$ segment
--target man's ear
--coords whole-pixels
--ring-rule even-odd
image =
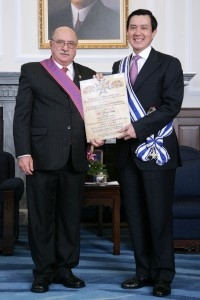
[[[157,29],[155,29],[152,33],[152,38],[154,38],[157,33]]]

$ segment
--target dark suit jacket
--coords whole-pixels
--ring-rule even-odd
[[[120,19],[119,15],[113,10],[107,7],[99,0],[93,7],[82,24],[81,28],[77,33],[79,39],[90,39],[94,40],[105,39],[120,39]],[[54,29],[61,26],[67,26],[73,28],[72,16],[71,5],[70,5],[65,8],[59,11],[54,14],[49,14],[49,25],[48,29],[49,35],[49,39],[51,39],[51,34]]]
[[[72,160],[74,167],[77,171],[86,171],[88,167],[88,163],[86,157],[86,142],[84,122],[73,102],[68,95],[42,66],[39,62],[23,64],[21,71],[18,94],[16,98],[16,103],[13,127],[15,148],[17,157],[26,154],[31,154],[34,161],[34,168],[41,170],[54,170],[62,168],[68,160],[71,147]],[[92,78],[95,73],[95,71],[74,62],[75,77],[74,81],[79,88],[79,79],[83,80]]]
[[[139,144],[143,143],[149,135],[155,134],[167,124],[174,119],[179,112],[181,108],[183,98],[184,84],[182,68],[178,59],[174,57],[164,54],[152,49],[148,58],[138,75],[133,88],[145,111],[148,112],[150,107],[155,107],[157,110],[133,123],[133,125],[137,135],[137,139],[132,139],[128,142],[122,139],[117,141],[119,157],[118,164],[119,162],[119,167],[123,167],[126,163],[129,152],[129,148],[131,147],[134,157],[136,163],[140,169],[168,169],[177,167],[177,165],[181,164],[178,144],[176,135],[174,130],[170,136],[164,138],[164,146],[167,150],[170,156],[168,163],[161,167],[156,165],[154,161],[144,162],[138,159],[135,154],[135,151]],[[113,73],[118,73],[119,61],[114,63],[113,68]]]

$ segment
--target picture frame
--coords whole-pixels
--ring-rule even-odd
[[[98,14],[97,11],[92,23],[92,10],[95,5],[95,3],[82,23],[82,25],[87,26],[84,31],[83,27],[77,32],[78,40],[77,48],[95,48],[99,49],[104,48],[128,48],[128,44],[126,34],[126,22],[128,15],[128,0],[97,0],[99,12]],[[38,0],[39,20],[39,49],[46,49],[50,48],[49,42],[51,38],[51,33],[56,27],[67,26],[73,29],[73,17],[68,15],[69,7],[71,12],[71,2],[74,0]],[[85,22],[87,17],[90,18],[91,23],[89,23],[89,19]],[[99,27],[95,28],[96,24]],[[102,9],[106,10],[104,13]],[[98,18],[99,20],[99,26],[98,23]],[[91,11],[91,15],[89,15]]]

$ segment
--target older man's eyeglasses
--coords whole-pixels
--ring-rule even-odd
[[[56,41],[52,39],[52,41],[54,41],[58,47],[64,47],[66,45],[69,47],[67,48],[74,49],[77,45],[78,44],[72,41],[56,40],[58,41]]]

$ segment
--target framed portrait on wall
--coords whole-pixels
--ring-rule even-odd
[[[39,0],[39,48],[49,48],[49,39],[50,41],[54,29],[61,26],[67,26],[75,30],[78,37],[78,48],[127,48],[128,46],[126,35],[126,21],[128,14],[128,0],[67,0]]]

